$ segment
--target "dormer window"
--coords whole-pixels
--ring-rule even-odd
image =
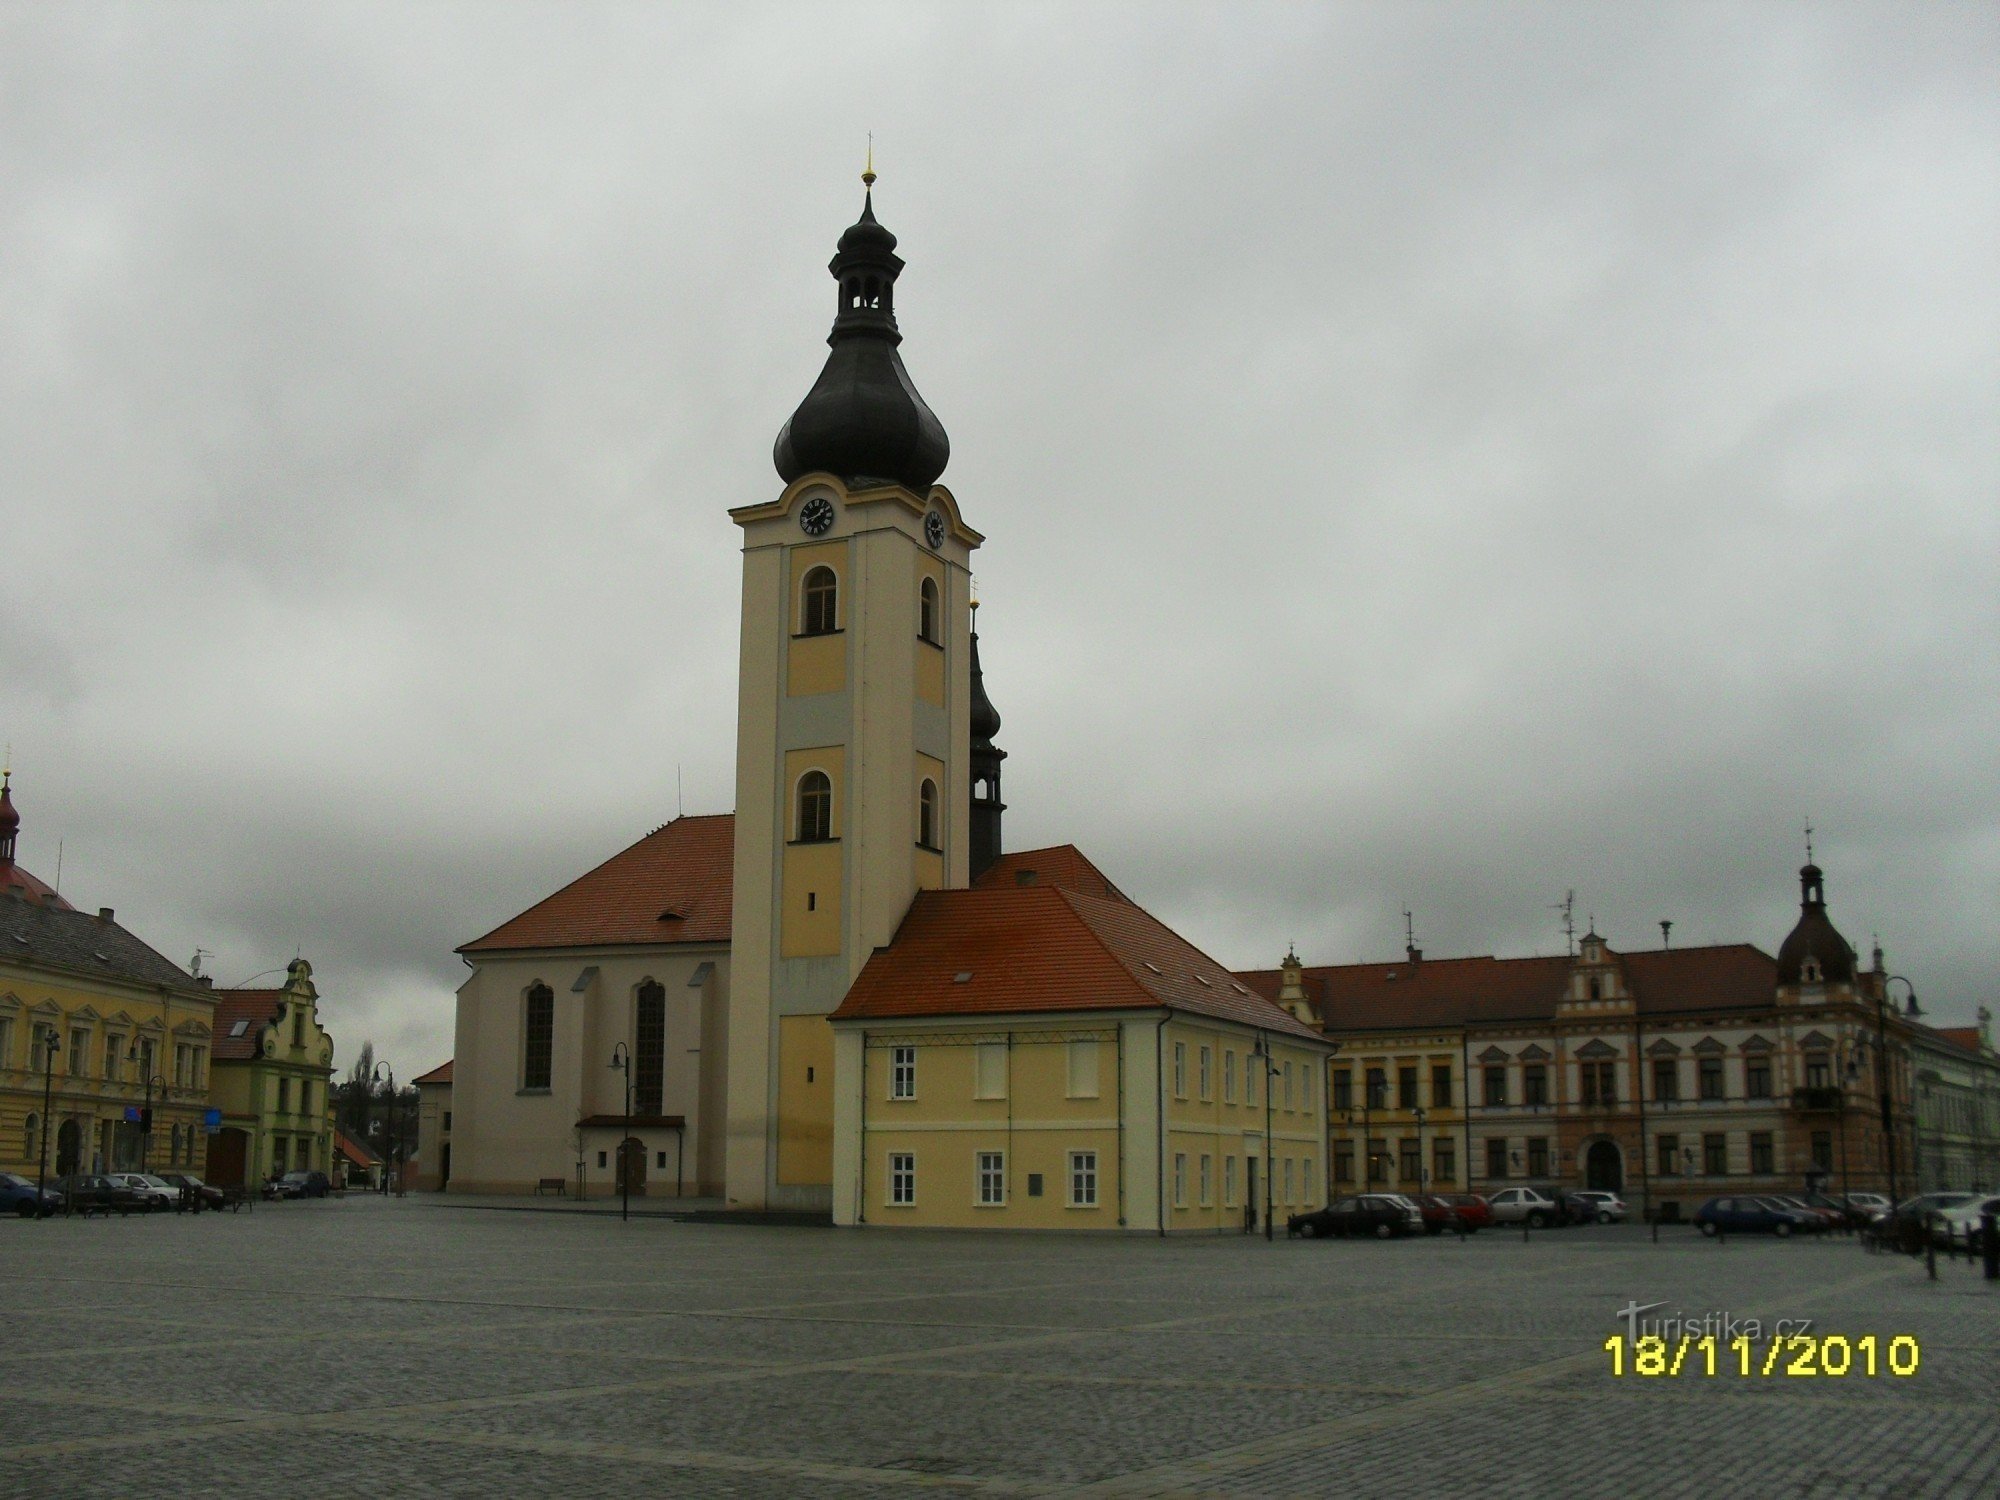
[[[1603,982],[1600,976],[1591,976],[1588,982],[1588,996],[1590,1000],[1597,1001],[1603,999]]]

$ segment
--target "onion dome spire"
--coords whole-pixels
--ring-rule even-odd
[[[1001,764],[1007,754],[992,743],[1002,722],[986,693],[979,656],[976,623],[978,604],[974,601],[970,648],[970,767],[972,779],[969,863],[969,879],[974,881],[999,858],[1002,851],[1002,815],[1006,807],[1001,798]]]
[[[1857,953],[1832,924],[1826,912],[1821,868],[1810,862],[1801,868],[1801,913],[1798,921],[1779,949],[1777,957],[1777,983],[1781,985],[1852,983],[1856,973]]]
[[[839,287],[836,317],[827,341],[832,350],[816,382],[780,432],[772,455],[781,478],[788,483],[809,471],[824,470],[850,480],[894,481],[922,494],[936,481],[949,461],[949,441],[944,428],[913,385],[897,350],[902,339],[894,317],[894,287],[904,263],[895,253],[897,238],[875,218],[872,206],[872,147],[869,168],[864,174],[864,206],[859,219],[842,234],[828,269]]]
[[[0,768],[0,869],[14,864],[17,836],[21,821],[20,816],[12,801],[10,784],[11,768]]]

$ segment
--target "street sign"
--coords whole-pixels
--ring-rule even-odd
[[[222,1110],[212,1107],[205,1110],[204,1115],[204,1127],[207,1134],[213,1135],[220,1133],[222,1118]]]
[[[141,1117],[140,1108],[133,1106],[128,1106],[124,1108],[123,1117],[126,1122],[135,1124],[140,1123]]]

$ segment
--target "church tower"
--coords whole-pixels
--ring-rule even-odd
[[[949,457],[948,437],[904,370],[894,308],[897,239],[873,215],[871,170],[861,216],[841,237],[829,268],[838,290],[828,358],[816,382],[778,436],[773,457],[784,488],[775,500],[731,511],[744,537],[728,1051],[727,1195],[732,1206],[813,1209],[830,1207],[834,1093],[832,1032],[825,1020],[876,947],[889,943],[919,889],[962,887],[969,881],[972,687],[970,554],[984,539],[965,525],[952,494],[936,482]]]

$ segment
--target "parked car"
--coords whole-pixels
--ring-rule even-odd
[[[1460,1225],[1455,1210],[1438,1195],[1421,1193],[1406,1195],[1418,1208],[1422,1217],[1424,1232],[1428,1235],[1437,1235],[1448,1231],[1455,1232]]]
[[[1372,1236],[1384,1239],[1400,1235],[1422,1233],[1424,1225],[1422,1212],[1415,1203],[1400,1195],[1368,1194],[1347,1197],[1317,1211],[1289,1217],[1287,1223],[1287,1235],[1310,1237],[1339,1236]]]
[[[1781,1237],[1818,1231],[1821,1222],[1816,1215],[1780,1206],[1763,1196],[1711,1197],[1696,1211],[1693,1221],[1702,1234],[1712,1237],[1718,1233],[1769,1232]]]
[[[1602,1190],[1579,1190],[1569,1194],[1570,1199],[1587,1201],[1595,1206],[1596,1219],[1602,1222],[1624,1222],[1628,1216],[1629,1210],[1627,1205],[1616,1193]]]
[[[1879,1215],[1887,1213],[1894,1206],[1887,1196],[1873,1193],[1861,1192],[1846,1195],[1846,1201],[1871,1219]]]
[[[1494,1223],[1491,1207],[1485,1198],[1470,1192],[1436,1195],[1451,1206],[1467,1233],[1473,1233]]]
[[[147,1212],[150,1205],[133,1189],[106,1175],[81,1175],[64,1180],[69,1210],[83,1215],[116,1213],[122,1216],[135,1212]]]
[[[180,1191],[189,1203],[198,1210],[202,1208],[218,1209],[224,1206],[226,1200],[223,1190],[205,1183],[201,1178],[192,1174],[176,1172],[161,1174],[163,1180]]]
[[[1532,1188],[1507,1188],[1488,1195],[1487,1200],[1493,1221],[1497,1223],[1526,1223],[1532,1227],[1549,1227],[1563,1224],[1568,1216],[1554,1200]]]
[[[1873,1212],[1856,1201],[1860,1195],[1844,1198],[1813,1192],[1793,1195],[1809,1206],[1833,1212],[1837,1216],[1841,1227],[1852,1229],[1864,1227]]]
[[[170,1210],[177,1206],[178,1193],[162,1180],[149,1175],[133,1172],[106,1174],[110,1181],[122,1185],[136,1194],[147,1211],[159,1211]]]
[[[63,1205],[63,1194],[55,1188],[38,1189],[35,1181],[21,1175],[10,1173],[0,1173],[0,1212],[12,1212],[23,1218],[46,1217],[60,1211]]]
[[[286,1173],[279,1182],[286,1189],[285,1196],[305,1198],[323,1198],[330,1192],[330,1181],[325,1173],[315,1170],[296,1170]]]
[[[1867,1232],[1879,1241],[1909,1253],[1919,1253],[1932,1236],[1932,1219],[1935,1214],[1955,1208],[1975,1199],[1970,1192],[1933,1192],[1908,1198],[1871,1220]]]
[[[2000,1217],[2000,1196],[1975,1195],[1963,1203],[1937,1211],[1931,1219],[1933,1238],[1946,1245],[1978,1250],[1982,1247],[1982,1216],[1988,1212]]]
[[[1823,1205],[1810,1202],[1802,1195],[1781,1194],[1777,1195],[1768,1195],[1775,1204],[1811,1215],[1817,1220],[1820,1230],[1828,1231],[1845,1227],[1845,1213],[1830,1204]]]

